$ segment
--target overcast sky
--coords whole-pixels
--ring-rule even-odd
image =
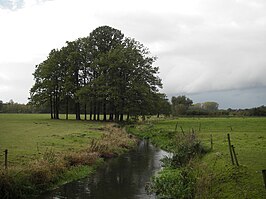
[[[36,65],[45,60],[51,49],[62,47],[66,41],[71,41],[81,37],[88,36],[91,31],[99,26],[106,25],[119,29],[127,36],[135,38],[149,48],[152,54],[158,57],[155,66],[160,66],[160,76],[163,81],[163,90],[169,97],[182,94],[191,98],[194,102],[215,101],[219,103],[221,108],[245,108],[266,105],[266,0],[260,0],[137,0],[131,1],[117,0],[5,0],[0,0],[0,100],[6,102],[12,99],[16,102],[26,103],[29,96],[29,91],[34,82],[32,74]]]

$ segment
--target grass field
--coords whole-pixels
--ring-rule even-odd
[[[136,139],[124,132],[123,128],[118,128],[116,124],[93,121],[77,121],[73,118],[66,120],[53,120],[49,119],[49,115],[43,114],[0,114],[0,198],[28,198],[35,197],[42,192],[71,181],[85,177],[92,173],[103,159],[115,156],[125,152],[136,145]],[[4,150],[8,148],[8,170],[4,169]]]
[[[47,150],[54,150],[55,152],[80,150],[88,145],[91,138],[98,138],[102,135],[105,124],[100,122],[94,122],[76,121],[70,118],[70,120],[53,120],[49,119],[49,115],[43,114],[0,114],[0,150],[2,154],[5,149],[8,149],[9,154],[8,156],[10,165],[20,165],[27,164],[28,161],[34,159],[39,155],[43,153]],[[0,158],[0,163],[3,163],[3,158]]]
[[[150,137],[155,143],[164,148],[168,147],[174,137],[171,136],[173,132],[180,133],[194,130],[197,134],[206,148],[210,148],[210,138],[212,133],[213,141],[213,150],[201,159],[198,167],[201,173],[203,184],[207,181],[211,184],[208,191],[208,197],[215,198],[266,198],[266,191],[264,187],[261,169],[266,169],[266,118],[176,118],[178,119],[152,121],[130,129],[131,132],[143,137]],[[231,142],[235,147],[240,167],[237,168],[231,165],[231,161],[229,153],[227,138],[227,133],[230,133],[231,138]]]
[[[197,164],[198,174],[198,182],[202,184],[202,189],[203,195],[198,195],[198,198],[266,198],[266,191],[263,184],[261,170],[266,168],[266,118],[251,118],[187,118],[165,119],[157,120],[151,119],[145,122],[128,127],[129,131],[141,137],[148,137],[152,139],[154,143],[163,148],[168,149],[175,135],[182,132],[195,131],[206,148],[210,148],[210,137],[212,134],[213,142],[213,150],[205,155]],[[9,152],[8,159],[9,167],[24,168],[31,162],[43,156],[47,151],[51,150],[55,153],[65,153],[79,151],[87,147],[91,140],[95,138],[101,138],[105,132],[107,124],[102,122],[76,121],[72,118],[69,120],[53,120],[49,119],[49,115],[43,114],[0,114],[0,167],[4,168],[4,162],[3,151],[7,148]],[[229,154],[227,138],[227,133],[230,133],[232,143],[235,147],[240,167],[232,166]],[[73,172],[66,173],[60,180],[67,181],[86,175],[88,171],[88,167],[81,166],[74,173],[81,173],[73,177]],[[110,142],[109,137],[104,142]]]

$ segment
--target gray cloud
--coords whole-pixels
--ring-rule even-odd
[[[265,102],[266,96],[266,87],[255,87],[253,88],[242,89],[228,90],[220,91],[206,92],[190,94],[185,93],[189,98],[193,99],[193,103],[203,102],[207,100],[205,99],[209,99],[206,101],[214,101],[219,102],[219,108],[226,109],[230,107],[231,108],[238,109],[251,108],[260,106],[265,105],[266,101]]]
[[[49,49],[61,47],[66,40],[73,40],[80,36],[85,36],[96,27],[102,25],[109,25],[119,29],[127,36],[135,38],[149,48],[152,54],[158,56],[158,61],[154,64],[160,66],[160,76],[163,80],[164,86],[163,91],[170,95],[186,94],[198,98],[198,96],[206,96],[199,99],[203,101],[209,101],[208,97],[222,103],[224,107],[234,105],[228,101],[239,101],[239,106],[260,105],[264,98],[260,95],[260,101],[249,97],[261,91],[266,87],[266,12],[266,1],[262,0],[206,0],[178,1],[170,0],[166,2],[158,1],[145,1],[137,0],[129,6],[121,0],[109,1],[101,0],[89,3],[81,0],[73,1],[56,0],[48,4],[44,4],[28,11],[23,23],[26,28],[21,31],[14,28],[11,35],[15,38],[18,31],[22,33],[21,39],[15,41],[20,42],[24,35],[29,42],[22,42],[15,51],[17,57],[28,58],[22,61],[16,60],[16,62],[26,62],[33,66],[43,59],[49,53]],[[5,57],[5,62],[10,61],[15,47],[9,49]],[[30,78],[33,68],[24,66],[28,73],[25,77]],[[26,11],[18,14],[12,22],[26,15]],[[19,54],[26,45],[32,49],[25,47],[25,55]],[[0,48],[0,53],[5,54],[8,50]],[[235,93],[243,94],[240,101]],[[21,70],[22,65],[17,64],[17,71]],[[7,88],[8,84],[6,80],[3,84]],[[23,95],[28,95],[28,87]],[[0,77],[0,84],[4,81]],[[5,33],[7,37],[11,34]],[[248,100],[253,101],[248,104]],[[0,68],[2,64],[0,59]]]

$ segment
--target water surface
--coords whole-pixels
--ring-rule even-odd
[[[55,199],[60,198],[70,198],[81,199],[85,198],[106,199],[151,199],[156,197],[153,195],[148,195],[145,190],[145,185],[149,182],[151,177],[158,171],[161,169],[162,165],[160,159],[169,154],[168,153],[157,148],[152,145],[146,140],[140,142],[137,148],[134,150],[117,158],[109,160],[102,166],[98,169],[96,173],[89,177],[81,180],[69,183],[61,187],[43,195],[41,198]]]

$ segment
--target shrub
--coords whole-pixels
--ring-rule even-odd
[[[206,151],[200,141],[201,140],[198,140],[195,133],[193,132],[188,132],[190,133],[179,134],[181,133],[177,134],[176,139],[176,144],[173,146],[175,146],[172,151],[173,152],[173,156],[171,160],[171,166],[174,167],[180,167],[184,166],[190,162],[191,160],[197,156],[201,156],[201,155],[206,153]]]
[[[191,169],[185,168],[182,168],[178,169],[165,169],[157,176],[153,178],[151,183],[146,187],[148,193],[154,193],[160,198],[173,198],[186,199],[190,199],[194,197],[196,178]]]

